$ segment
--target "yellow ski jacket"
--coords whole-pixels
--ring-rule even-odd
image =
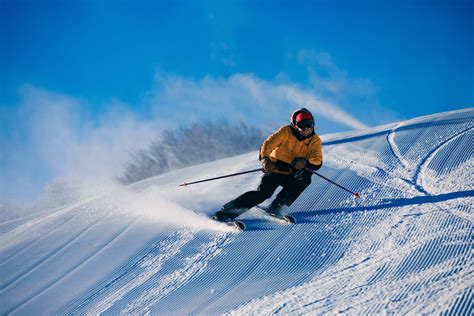
[[[279,160],[291,165],[295,158],[303,158],[307,159],[309,163],[316,166],[321,165],[323,156],[322,151],[322,143],[320,137],[314,133],[306,138],[298,137],[297,131],[294,131],[290,124],[282,127],[263,142],[260,151],[260,158],[263,159],[266,157],[275,162]]]

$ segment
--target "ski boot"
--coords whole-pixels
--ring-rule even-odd
[[[268,213],[278,216],[282,216],[282,208],[286,205],[282,202],[279,202],[274,200],[266,209]]]
[[[248,209],[239,208],[235,207],[234,202],[230,202],[226,204],[218,211],[212,216],[212,219],[222,222],[225,222],[232,221],[241,214],[248,210]]]

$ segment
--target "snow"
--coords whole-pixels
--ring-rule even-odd
[[[390,313],[405,314],[471,313],[474,287],[472,252],[474,185],[474,167],[473,147],[474,109],[457,110],[355,132],[324,136],[324,165],[320,173],[362,195],[359,199],[315,176],[311,185],[289,209],[299,223],[291,225],[270,219],[254,209],[239,217],[247,224],[248,231],[237,232],[226,226],[212,221],[206,217],[236,195],[259,185],[259,174],[250,174],[179,188],[181,183],[257,168],[258,164],[256,152],[172,172],[125,187],[109,187],[102,193],[90,196],[72,204],[0,223],[0,314],[138,314],[323,314],[327,313],[370,314]]]

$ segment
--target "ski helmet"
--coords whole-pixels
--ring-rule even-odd
[[[290,120],[293,127],[296,127],[297,123],[301,121],[310,121],[312,122],[312,126],[314,129],[314,118],[310,111],[305,108],[299,108],[301,109],[297,109],[292,115]]]

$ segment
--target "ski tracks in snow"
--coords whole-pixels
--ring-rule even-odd
[[[468,155],[471,150],[471,156],[465,157],[466,159],[465,167],[456,166],[455,170],[461,170],[461,174],[449,177],[452,179],[459,179],[459,176],[466,177],[467,182],[462,185],[466,185],[465,190],[474,188],[472,180],[474,164],[472,154],[473,137],[472,132],[474,127],[470,127],[455,134],[451,137],[432,150],[420,164],[418,165],[415,182],[429,193],[434,194],[440,193],[439,191],[426,184],[430,181],[427,181],[430,172],[429,167],[431,163],[441,151],[449,146],[454,142],[460,138],[468,134],[468,139],[466,142],[472,147],[467,147]],[[445,192],[456,188],[455,183],[450,183],[448,187],[444,189]]]
[[[131,266],[125,266],[118,271],[118,276],[113,277],[109,282],[97,290],[86,299],[78,308],[66,311],[69,313],[76,313],[99,314],[104,312],[125,296],[145,283],[159,271],[160,271],[164,263],[175,256],[181,249],[181,248],[193,238],[192,234],[188,232],[180,233],[179,232],[167,238],[156,242],[152,245],[147,247],[147,252],[139,256],[137,260],[129,263]]]
[[[176,269],[169,269],[168,265],[175,265],[184,248],[201,237],[190,231],[185,230],[176,232],[167,237],[160,237],[150,245],[145,246],[143,251],[121,266],[111,277],[107,278],[109,281],[90,291],[79,304],[75,303],[62,308],[62,312],[69,314],[98,314],[102,313],[127,314],[147,313],[151,307],[168,294],[178,289],[205,270],[209,261],[220,253],[222,249],[231,239],[232,233],[218,233],[208,242],[201,244],[194,255],[189,255],[179,259],[182,268]]]
[[[431,205],[426,205],[423,214],[413,215],[411,207],[404,207],[378,221],[373,215],[373,220],[367,219],[367,225],[360,227],[360,232],[353,231],[343,239],[351,242],[343,257],[307,283],[251,301],[230,312],[231,315],[254,314],[311,314],[344,313],[361,314],[398,313],[432,314],[444,310],[449,310],[454,306],[465,312],[469,309],[469,296],[460,302],[456,302],[456,298],[463,297],[466,290],[472,286],[472,268],[467,268],[470,260],[470,234],[472,223],[460,220],[438,211]]]
[[[11,313],[20,309],[25,305],[60,282],[73,272],[93,258],[126,231],[134,223],[136,218],[118,230],[115,230],[109,238],[107,238],[93,248],[92,251],[85,260],[77,260],[69,266],[58,268],[58,272],[62,270],[65,272],[55,273],[53,277],[45,276],[43,281],[33,285],[26,281],[19,285],[20,288],[28,287],[24,291],[18,290],[9,293],[23,293],[28,293],[22,301],[5,313]],[[69,253],[71,257],[73,256],[75,243],[84,242],[87,238],[86,233],[95,228],[102,220],[98,220],[88,227],[78,235],[57,249],[42,261],[33,266],[30,270],[21,274],[20,276],[13,280],[1,290],[0,295],[4,295],[3,292],[12,286],[28,277],[32,273],[41,268],[41,266],[51,261],[54,261],[61,265],[60,259],[59,261],[55,260],[60,254]]]
[[[150,288],[140,294],[141,295],[127,305],[125,309],[121,311],[121,314],[150,313],[150,308],[168,294],[178,289],[189,282],[193,278],[201,274],[207,267],[209,261],[220,254],[222,248],[229,240],[228,238],[229,234],[218,234],[208,243],[203,244],[199,249],[196,254],[183,259],[183,264],[182,268],[175,270],[168,274],[161,277],[151,284]]]
[[[426,129],[425,123],[416,121],[399,123],[387,131],[386,139],[391,155],[380,156],[380,148],[375,152],[371,152],[371,146],[366,146],[365,155],[360,155],[359,148],[352,143],[341,144],[336,148],[328,148],[327,152],[332,157],[328,164],[340,168],[348,168],[372,182],[383,186],[387,186],[402,192],[412,192],[413,196],[422,195],[430,195],[430,189],[424,180],[429,172],[429,165],[439,152],[461,137],[472,134],[474,128],[472,119],[462,119],[438,123],[448,126],[453,125],[451,132],[446,136],[436,136],[436,132]],[[406,133],[408,131],[417,137],[410,139],[404,139],[402,146],[397,145],[397,138],[400,133]],[[472,135],[471,138],[471,147],[460,157],[472,157]],[[423,131],[419,134],[413,132],[418,128]],[[417,142],[422,136],[426,139],[422,142]],[[430,137],[425,135],[431,133],[435,134]],[[430,124],[436,126],[436,121]],[[393,158],[398,163],[393,163]],[[404,153],[400,150],[401,146]]]
[[[402,154],[400,152],[395,140],[396,130],[404,125],[404,123],[398,123],[395,127],[391,129],[387,136],[387,141],[393,154],[397,159],[401,166],[405,169],[407,174],[406,178],[408,178],[412,171],[412,168],[411,168],[409,163],[404,159]]]

